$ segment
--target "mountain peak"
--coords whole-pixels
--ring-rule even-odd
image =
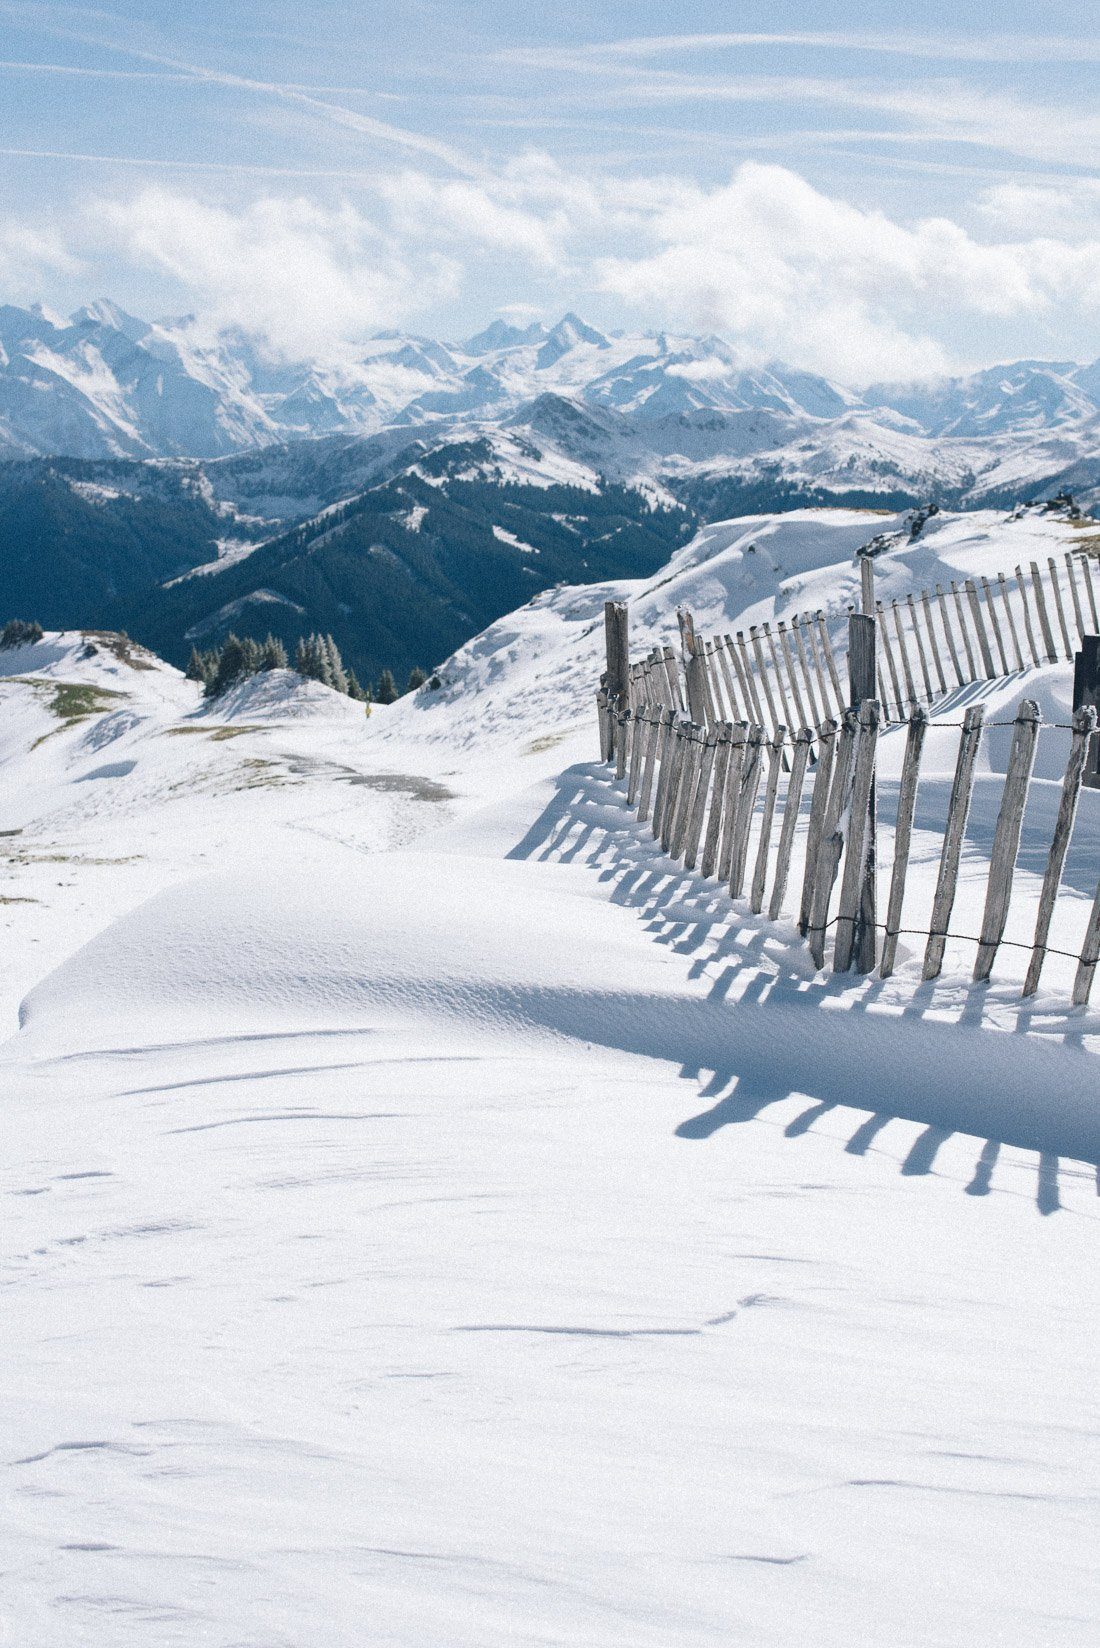
[[[498,318],[479,333],[466,340],[461,346],[466,354],[481,355],[508,348],[528,345],[543,341],[547,336],[546,328],[537,320],[523,329]]]
[[[552,366],[566,354],[581,344],[586,344],[601,349],[611,348],[609,340],[601,333],[589,326],[574,313],[569,311],[550,332],[536,359],[536,368],[543,369]]]

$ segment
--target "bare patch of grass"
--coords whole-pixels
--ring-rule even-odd
[[[561,744],[570,735],[565,732],[554,734],[547,734],[533,740],[525,747],[524,754],[531,755],[542,753],[550,750]]]
[[[261,725],[243,725],[237,726],[227,725],[221,727],[210,735],[211,741],[227,741],[249,733],[255,733],[269,730]]]

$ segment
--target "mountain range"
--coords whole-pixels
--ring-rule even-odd
[[[1100,418],[1100,365],[1028,360],[927,383],[879,383],[860,392],[779,362],[752,367],[722,338],[601,332],[570,313],[550,329],[539,322],[520,328],[499,320],[461,344],[394,332],[381,332],[340,362],[279,359],[239,328],[208,336],[191,317],[149,323],[102,299],[62,320],[37,307],[0,306],[0,457],[63,455],[88,458],[217,457],[261,445],[329,435],[372,435],[385,428],[458,420],[500,421],[548,391],[649,424],[702,413],[767,414],[777,449],[815,425],[867,420],[894,434],[966,442],[1050,432],[1095,434]]]
[[[877,385],[860,392],[779,363],[751,367],[721,338],[604,334],[571,313],[553,327],[497,322],[458,345],[397,333],[379,335],[342,364],[276,361],[243,331],[204,341],[192,320],[147,323],[102,300],[61,321],[39,309],[0,308],[0,616],[20,615],[54,627],[121,627],[175,661],[236,631],[293,640],[313,627],[332,632],[360,676],[436,663],[484,626],[551,584],[649,575],[701,525],[743,513],[828,504],[893,510],[931,501],[955,507],[1004,506],[1069,489],[1086,505],[1100,498],[1100,365],[1025,361],[935,383]]]

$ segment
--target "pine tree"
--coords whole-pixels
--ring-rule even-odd
[[[379,678],[376,697],[378,702],[383,705],[389,705],[396,701],[398,695],[392,672],[389,668],[382,670]]]
[[[294,667],[297,673],[307,679],[310,675],[308,646],[305,637],[299,637],[296,646]]]
[[[339,650],[331,634],[327,634],[321,640],[328,671],[327,684],[336,691],[346,695],[348,689],[348,681]]]
[[[184,677],[189,680],[205,684],[208,677],[207,665],[203,655],[193,645]]]
[[[408,679],[406,691],[410,692],[415,691],[425,684],[427,677],[426,672],[422,669],[418,667],[414,667],[410,672]]]
[[[269,632],[261,650],[261,656],[260,669],[264,671],[288,668],[288,661],[286,650],[281,640],[277,639]]]
[[[211,696],[218,696],[247,673],[246,662],[248,655],[245,643],[231,631],[220,651],[215,672],[209,690]],[[255,647],[254,641],[250,646]]]
[[[346,671],[347,683],[347,693],[350,698],[356,701],[364,701],[364,693],[353,668],[349,666]]]

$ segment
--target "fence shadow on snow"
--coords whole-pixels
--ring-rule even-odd
[[[1100,1167],[1100,1110],[1087,1090],[1082,1063],[1088,1026],[1079,1010],[1035,1006],[1012,989],[953,977],[930,981],[817,972],[794,921],[752,914],[745,899],[731,900],[725,887],[671,860],[623,805],[625,781],[595,762],[562,773],[554,796],[510,857],[590,865],[609,888],[612,902],[634,911],[653,939],[686,959],[684,994],[655,997],[624,989],[603,997],[584,1024],[584,1035],[595,1043],[672,1061],[699,1086],[704,1108],[681,1120],[675,1131],[684,1140],[704,1142],[721,1129],[764,1118],[770,1105],[804,1096],[807,1107],[782,1128],[793,1139],[830,1114],[864,1113],[843,1148],[854,1157],[883,1149],[879,1136],[892,1120],[908,1121],[921,1129],[899,1166],[905,1176],[934,1172],[938,1152],[954,1133],[981,1139],[966,1193],[987,1194],[1004,1145],[1039,1154],[1035,1204],[1045,1214],[1060,1207],[1059,1176],[1082,1174],[1060,1160]],[[928,1063],[932,1043],[920,1020],[937,1017],[936,1065]],[[1043,1037],[1022,1034],[1040,1026]],[[899,941],[898,966],[907,959]]]

